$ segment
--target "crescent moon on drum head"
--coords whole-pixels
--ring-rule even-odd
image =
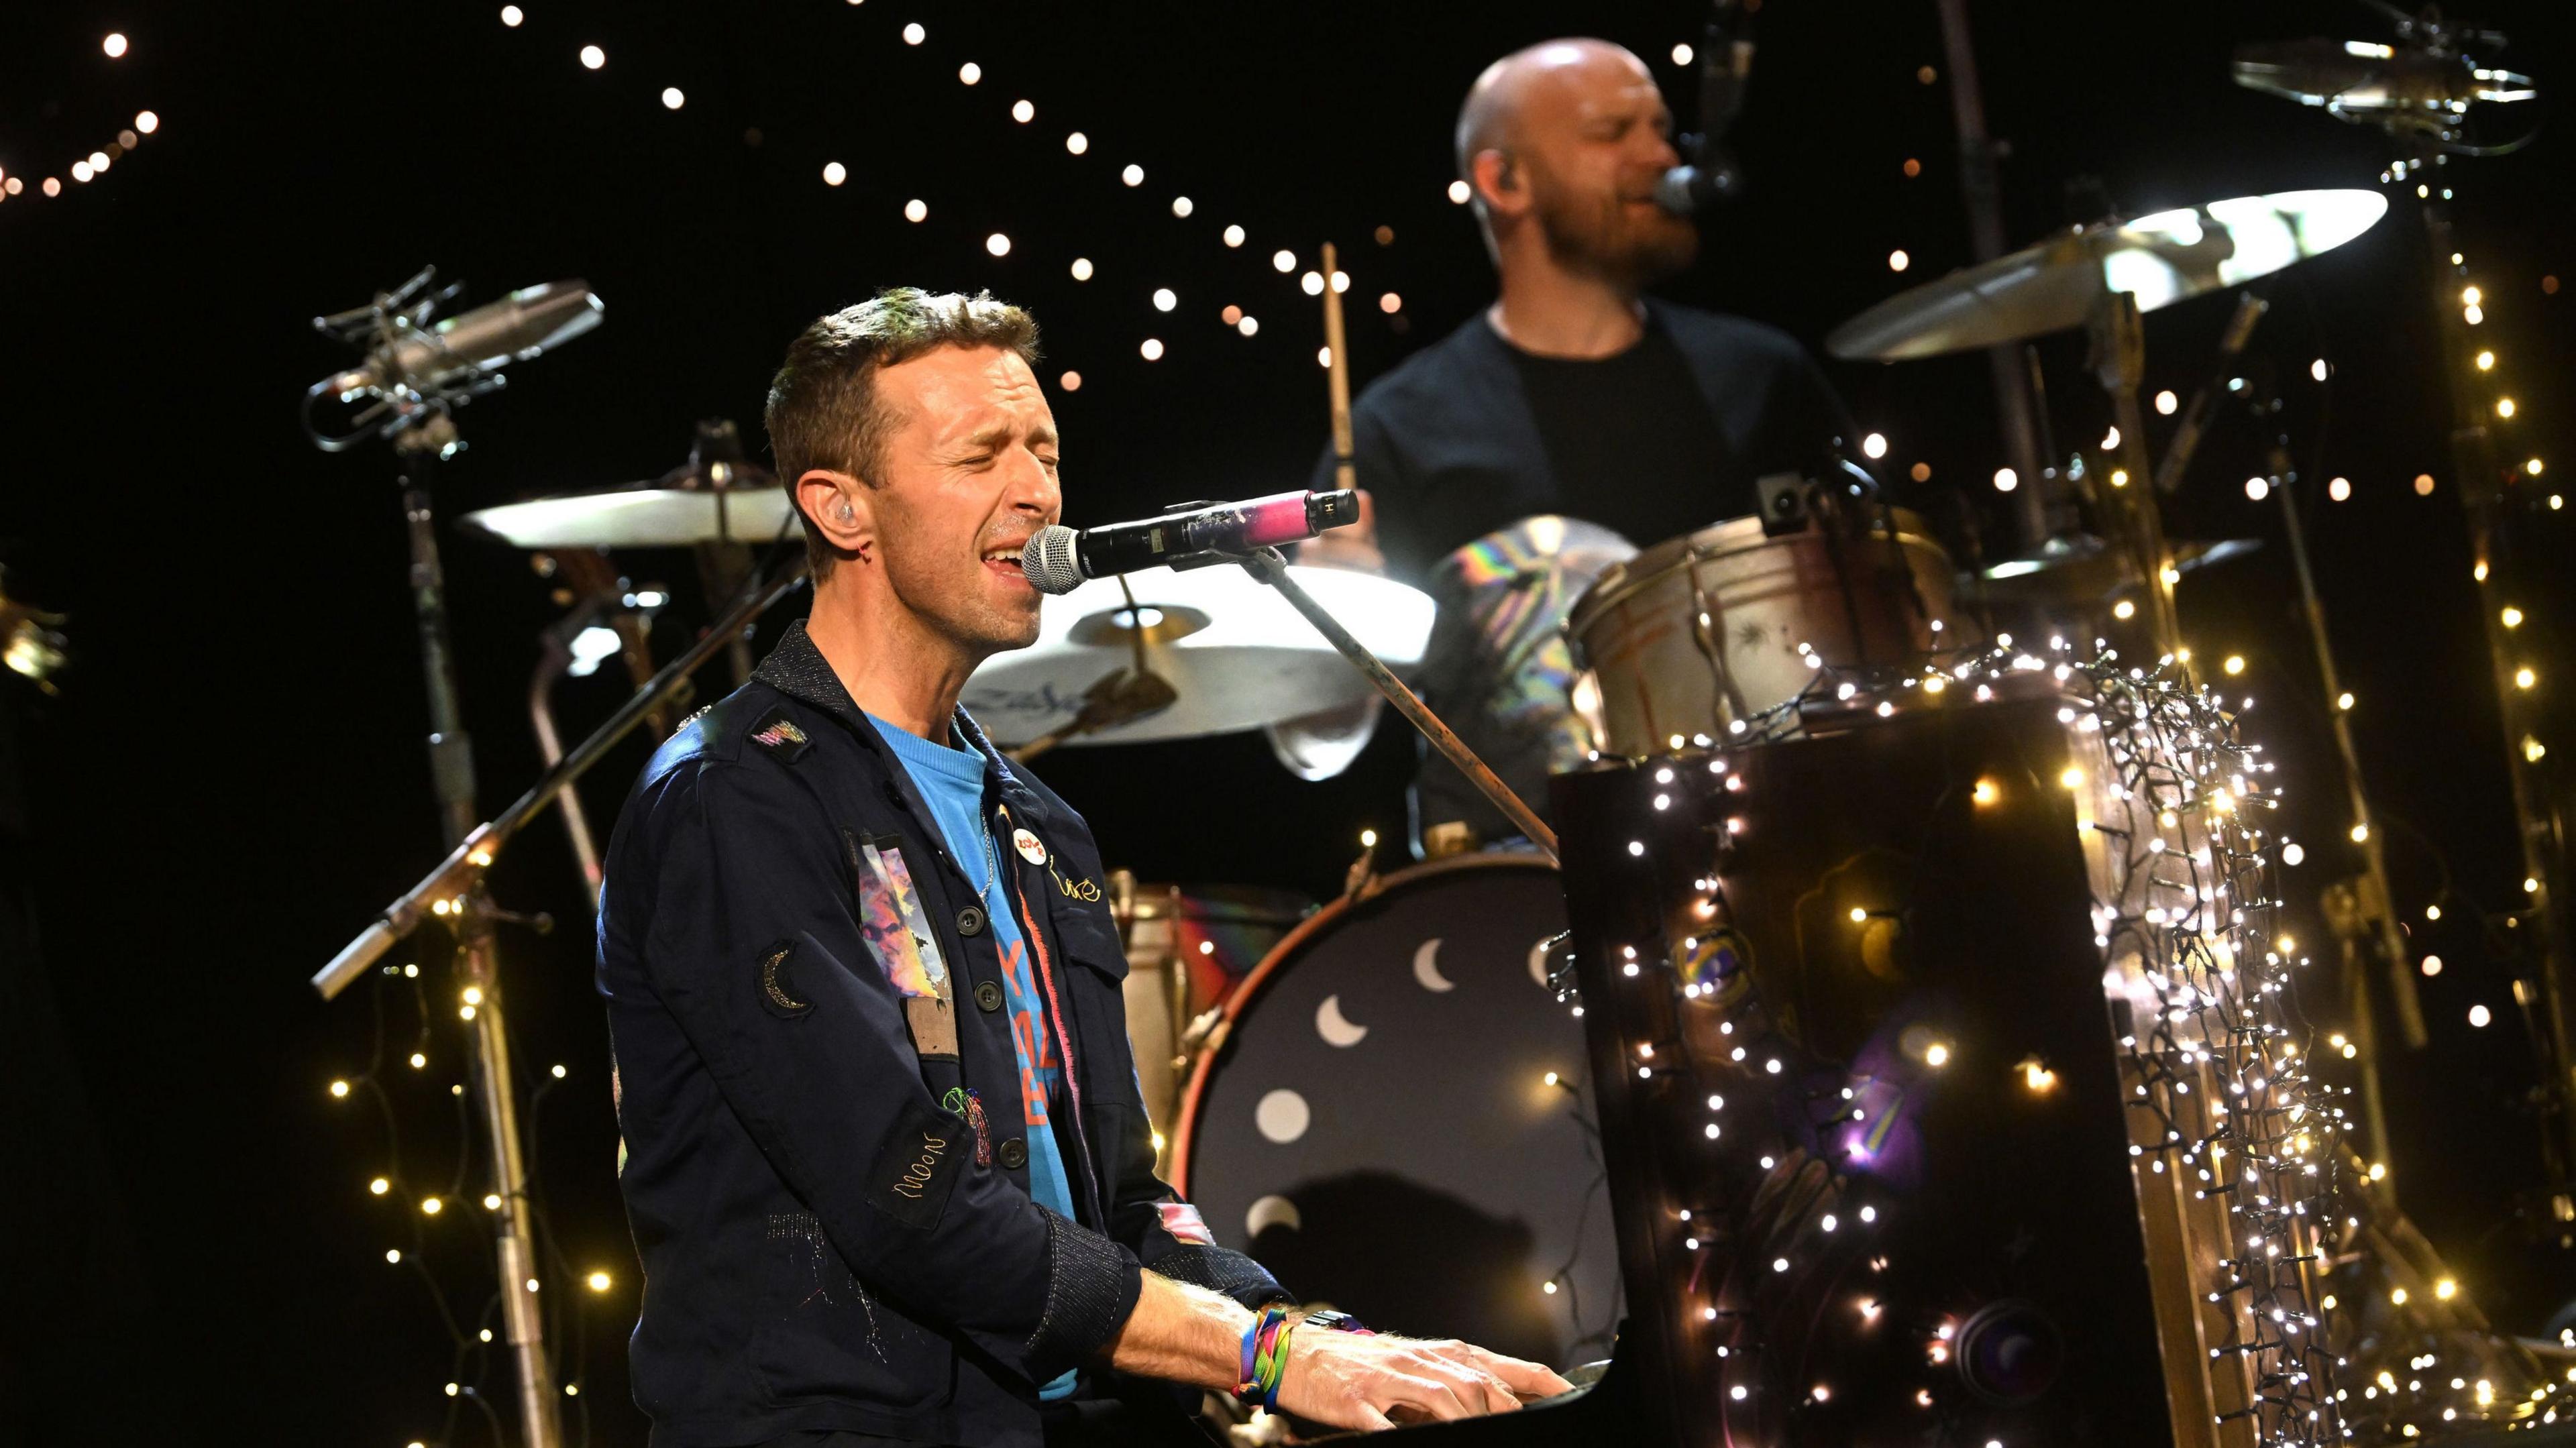
[[[1432,937],[1424,942],[1415,952],[1412,969],[1415,978],[1422,987],[1433,992],[1447,992],[1455,988],[1454,982],[1446,978],[1440,971],[1437,960],[1437,953],[1442,942],[1440,937]]]
[[[1315,1018],[1316,1029],[1325,1042],[1340,1049],[1357,1045],[1370,1032],[1368,1026],[1349,1021],[1340,1010],[1339,997],[1335,994],[1326,997],[1317,1010]]]
[[[1258,1238],[1263,1231],[1274,1226],[1295,1230],[1302,1229],[1302,1216],[1295,1204],[1287,1197],[1273,1194],[1260,1197],[1251,1204],[1246,1216],[1246,1238]]]

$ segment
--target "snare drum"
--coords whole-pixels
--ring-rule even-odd
[[[1633,757],[1663,752],[1703,735],[1723,740],[1727,725],[1795,699],[1816,673],[1804,647],[1832,665],[1893,664],[1938,645],[1965,644],[1952,608],[1952,564],[1917,514],[1889,507],[1775,537],[1766,535],[1760,518],[1735,519],[1657,545],[1610,569],[1578,600],[1566,624],[1579,662],[1596,676],[1604,751]]]
[[[1177,1100],[1196,1048],[1189,1034],[1193,1022],[1214,1009],[1290,930],[1316,910],[1312,901],[1293,892],[1250,886],[1141,884],[1123,869],[1110,874],[1111,907],[1120,929],[1130,969],[1123,989],[1131,1050],[1153,1130],[1167,1138],[1173,1131]]]
[[[1248,1252],[1309,1301],[1327,1301],[1380,1328],[1463,1339],[1559,1368],[1605,1356],[1619,1315],[1620,1277],[1603,1171],[1595,1142],[1583,1025],[1547,986],[1546,945],[1565,925],[1557,871],[1537,856],[1489,854],[1434,861],[1389,876],[1370,894],[1329,904],[1279,944],[1225,1003],[1226,1021],[1199,1059],[1186,1092],[1170,1178],[1200,1209],[1219,1244]]]

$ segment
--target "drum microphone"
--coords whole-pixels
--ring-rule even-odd
[[[528,360],[599,325],[604,306],[583,281],[571,280],[521,289],[500,300],[445,319],[426,329],[398,331],[370,354],[362,365],[332,377],[318,390],[344,399],[401,388],[425,393],[509,362]],[[318,327],[339,319],[317,319]]]
[[[1236,503],[1201,504],[1145,520],[1110,524],[1083,530],[1053,524],[1038,531],[1022,550],[1021,563],[1026,578],[1040,591],[1054,596],[1071,592],[1086,579],[1106,577],[1153,566],[1215,561],[1209,555],[1238,554],[1313,537],[1326,530],[1358,521],[1360,512],[1356,490],[1286,492]]]
[[[1692,160],[1667,170],[1655,186],[1652,200],[1669,214],[1692,217],[1740,194],[1741,174],[1723,139],[1741,110],[1754,54],[1754,45],[1740,0],[1714,0],[1700,57],[1699,134],[1682,138],[1683,148]]]

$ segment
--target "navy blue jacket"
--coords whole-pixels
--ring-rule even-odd
[[[1094,839],[1072,808],[998,756],[961,709],[955,729],[988,759],[986,811],[1040,988],[1061,1031],[1073,1110],[1052,1114],[1077,1206],[1070,1222],[1030,1198],[1021,1091],[996,948],[971,879],[949,858],[934,817],[798,622],[745,687],[686,723],[656,753],[619,819],[607,861],[598,962],[620,1082],[621,1185],[646,1279],[631,1372],[657,1448],[730,1448],[798,1430],[842,1430],[932,1444],[1038,1445],[1037,1385],[1073,1367],[1091,1368],[1138,1300],[1141,1266],[1258,1304],[1287,1296],[1250,1258],[1213,1246],[1198,1218],[1153,1175],[1154,1152],[1125,1030],[1120,986],[1127,969]],[[867,844],[902,852],[951,973],[958,1051],[953,1061],[919,1055],[899,995],[860,934],[857,873]]]

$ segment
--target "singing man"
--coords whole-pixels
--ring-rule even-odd
[[[646,1278],[631,1367],[656,1448],[1205,1443],[1168,1386],[1233,1392],[1344,1429],[1500,1411],[1568,1386],[1547,1369],[1460,1343],[1374,1335],[1337,1316],[1305,1320],[1262,1266],[1215,1244],[1199,1215],[1158,1179],[1120,1000],[1126,957],[1101,892],[1102,862],[1081,816],[989,744],[957,700],[981,660],[1037,639],[1040,601],[1017,562],[1028,537],[1059,518],[1061,440],[1034,371],[1038,329],[1028,313],[992,299],[897,289],[816,321],[794,340],[770,391],[766,425],[805,525],[813,603],[743,688],[685,724],[652,758],[617,824],[601,914],[599,975],[621,1080],[622,1188]]]

